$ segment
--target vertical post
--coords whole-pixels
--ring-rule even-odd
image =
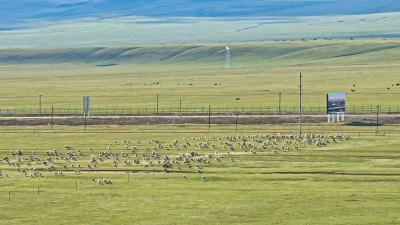
[[[54,109],[52,105],[52,109],[51,122],[51,131],[53,128],[53,123]]]
[[[236,111],[236,130],[237,132],[238,124],[238,111]]]
[[[278,110],[280,114],[281,112],[281,92],[279,92],[278,96],[279,94],[279,99]]]
[[[39,190],[37,192],[39,197],[40,192],[39,185],[37,190]]]
[[[182,105],[182,100],[180,97],[179,111],[180,121],[179,119],[180,123],[181,125],[181,119]]]
[[[42,95],[39,95],[39,114],[41,114],[41,101]]]
[[[300,104],[299,107],[299,133],[301,136],[302,132],[302,75],[300,72],[299,79],[300,84],[299,89],[299,101],[300,99],[299,104]]]
[[[231,67],[230,62],[230,43],[227,43],[226,46],[226,68],[229,69]]]
[[[211,123],[211,107],[209,104],[209,119],[208,117],[209,121],[208,119],[209,126],[209,130],[210,129]]]
[[[128,172],[128,183],[130,179],[129,174],[129,170]]]
[[[84,118],[84,122],[85,132],[87,128],[87,117],[86,112]]]
[[[158,114],[159,110],[159,94],[157,94],[157,109],[156,113]]]
[[[182,98],[180,98],[179,111],[179,113],[181,113],[182,105]]]
[[[379,103],[376,107],[377,109],[376,124],[376,128],[378,131],[379,121]]]
[[[76,179],[76,191],[78,188],[78,183]]]

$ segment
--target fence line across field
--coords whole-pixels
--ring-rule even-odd
[[[158,107],[160,108],[154,107],[130,108],[109,107],[101,108],[92,107],[90,110],[90,114],[95,115],[121,115],[126,114],[135,115],[158,114],[209,114],[208,106],[206,107]],[[215,107],[211,106],[211,113],[216,114],[220,113],[241,114],[276,114],[299,113],[299,107],[293,106],[294,107],[284,106],[264,106],[242,107]],[[42,107],[40,108],[28,108],[24,107],[4,108],[0,108],[0,115],[27,115],[52,114],[52,110],[55,115],[76,115],[84,113],[82,108],[72,108],[54,107],[53,111],[51,107]],[[346,113],[376,113],[376,105],[363,105],[359,106],[346,106]],[[326,113],[326,106],[302,106],[302,113],[321,114]],[[400,113],[400,105],[381,105],[379,109],[379,113]]]

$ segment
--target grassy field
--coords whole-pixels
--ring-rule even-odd
[[[303,103],[305,107],[316,106],[325,107],[326,92],[346,92],[346,106],[398,105],[400,86],[396,86],[400,81],[398,72],[400,68],[399,39],[359,39],[355,40],[321,40],[232,43],[232,69],[225,69],[225,51],[224,44],[170,45],[95,48],[23,49],[4,49],[0,51],[0,77],[1,81],[0,98],[0,108],[39,108],[39,95],[42,95],[42,108],[70,108],[81,109],[83,95],[91,96],[91,108],[156,108],[156,95],[159,94],[159,107],[167,109],[171,107],[178,108],[181,97],[183,107],[244,107],[278,107],[278,93],[282,91],[282,107],[298,106],[298,76],[301,71],[304,75],[303,84]]]
[[[183,224],[398,224],[400,220],[398,212],[400,193],[397,186],[400,180],[399,147],[400,127],[392,125],[381,126],[378,133],[371,127],[339,125],[306,124],[303,130],[307,133],[330,135],[349,135],[351,139],[318,147],[314,144],[300,144],[300,150],[283,151],[279,149],[275,155],[270,145],[265,149],[261,148],[261,143],[251,140],[248,135],[260,134],[297,134],[297,124],[240,126],[237,133],[231,125],[212,126],[211,130],[203,125],[115,126],[92,126],[85,133],[82,127],[55,126],[53,131],[48,127],[2,127],[0,148],[2,176],[0,180],[0,223],[19,224]],[[142,159],[142,153],[149,157],[152,151],[160,153],[160,157],[167,155],[172,159],[188,150],[198,152],[203,159],[205,151],[213,155],[210,164],[190,162],[190,169],[181,161],[168,171],[181,171],[181,173],[159,173],[163,168],[155,162],[151,164]],[[84,156],[75,156],[77,161],[60,159],[61,155],[52,157],[47,166],[30,161],[31,165],[25,165],[25,159],[34,150],[33,156],[42,159],[49,157],[45,152],[50,152],[59,147],[61,153],[71,152],[77,155],[79,149]],[[218,143],[219,138],[246,136],[246,143],[254,145],[262,150],[253,149],[257,154],[250,154],[251,148],[239,148],[235,141],[222,140],[233,144],[234,150],[229,150]],[[104,158],[103,162],[98,161],[97,168],[86,168],[91,158],[108,149],[113,153],[129,153],[128,157],[119,156],[118,167],[112,167],[116,157]],[[151,140],[164,140],[163,146],[171,144],[178,139],[178,149],[172,148],[152,149],[158,145]],[[135,157],[129,150],[136,146],[140,164],[124,165],[123,160],[133,161]],[[86,170],[127,170],[135,173],[90,173]],[[200,148],[198,142],[207,143],[198,137],[208,137],[216,147]],[[11,163],[20,163],[20,170],[26,169],[26,176],[4,161],[4,156],[8,156]],[[33,172],[29,167],[39,168],[44,177],[29,177]],[[113,184],[98,184],[90,178],[111,180]],[[23,154],[17,162],[17,156],[12,156],[10,151],[21,150]],[[222,153],[221,162],[215,161],[214,150]],[[184,137],[192,145],[184,150],[180,145],[184,143]],[[55,171],[48,172],[45,167],[55,165]],[[123,140],[130,141],[129,149],[125,149]],[[63,145],[73,146],[72,150],[64,150]],[[79,175],[71,171],[78,169],[83,170]],[[55,175],[59,170],[64,171],[63,175]],[[282,140],[277,142],[278,146],[284,145]],[[149,173],[138,172],[147,169]],[[78,163],[84,168],[77,168]],[[194,172],[201,169],[201,174]],[[200,169],[194,166],[199,163]]]
[[[227,15],[220,17],[212,14],[207,18],[208,11],[200,17],[191,16],[157,17],[145,17],[113,15],[113,18],[99,18],[91,14],[89,18],[62,20],[57,22],[42,20],[35,17],[36,20],[29,20],[29,15],[24,15],[24,19],[13,25],[6,22],[0,28],[0,48],[21,47],[59,47],[92,46],[148,45],[185,43],[223,43],[227,41],[238,42],[246,41],[307,39],[320,38],[363,38],[386,37],[399,37],[400,12],[393,12],[355,15],[343,15],[343,12],[334,13],[334,6],[328,3],[330,7],[315,8],[314,13],[298,14],[290,15],[286,9],[280,16],[274,16],[278,9],[268,4],[270,13],[262,9],[266,6],[264,3],[257,7],[258,13],[251,13],[241,16]],[[339,11],[344,10],[357,11],[358,14],[363,12],[363,7],[351,6],[352,2],[338,7]],[[391,6],[380,6],[372,7],[374,12],[381,12],[389,9],[395,11],[399,4],[393,2]],[[96,12],[98,16],[102,17],[111,12],[107,9],[107,13]],[[227,8],[222,7],[218,14],[225,13]],[[159,11],[166,5],[162,4],[154,11]],[[297,6],[291,9],[306,10]],[[11,12],[6,10],[9,14],[16,16]],[[314,4],[321,6],[320,2]],[[213,6],[218,3],[213,2]],[[12,29],[7,29],[8,25]],[[170,11],[169,9],[162,12]]]
[[[89,126],[86,132],[82,126],[15,126],[2,126],[0,132],[0,224],[257,224],[400,224],[398,184],[400,180],[399,145],[400,126],[396,125],[379,126],[379,133],[374,126],[353,126],[341,123],[329,124],[304,124],[304,133],[325,135],[311,138],[312,144],[281,136],[299,133],[297,124],[239,125],[237,132],[235,125],[211,125],[211,131],[205,124],[118,126]],[[40,94],[43,108],[81,108],[82,96],[91,95],[91,108],[133,107],[156,107],[156,94],[160,95],[160,107],[178,107],[180,97],[184,107],[237,107],[278,106],[278,93],[282,91],[282,106],[291,107],[298,104],[298,74],[304,73],[304,106],[325,106],[325,93],[330,92],[346,92],[346,106],[377,105],[397,105],[400,92],[398,72],[400,39],[361,39],[357,40],[321,40],[237,43],[232,43],[232,69],[225,69],[225,44],[169,45],[130,47],[52,49],[4,49],[0,51],[0,108],[37,108]],[[199,154],[189,165],[176,157],[190,150]],[[167,155],[170,162],[166,174],[158,161]],[[350,136],[350,140],[334,140],[328,135]],[[318,139],[330,142],[320,147],[315,144]],[[264,134],[280,136],[269,140]],[[105,184],[103,179],[111,180],[113,184]],[[71,150],[64,149],[65,145],[73,146]],[[209,160],[205,153],[210,153],[213,157]],[[109,152],[113,153],[107,157],[102,152]],[[14,155],[20,149],[23,155]]]

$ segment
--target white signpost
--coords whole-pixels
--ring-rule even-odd
[[[90,96],[83,96],[83,106],[84,118],[88,118],[90,114]]]

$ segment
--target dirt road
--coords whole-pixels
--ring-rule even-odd
[[[92,116],[86,120],[86,125],[134,125],[157,124],[183,124],[187,123],[198,124],[208,124],[210,119],[211,124],[235,124],[236,122],[239,124],[273,124],[294,123],[298,123],[299,119],[299,115],[239,115],[238,117],[235,115],[214,115],[210,117],[203,115],[180,116],[174,115],[164,115],[160,116],[154,115],[149,116]],[[85,121],[82,117],[74,116],[58,116],[53,118],[53,121],[50,116],[21,117],[11,116],[7,116],[3,117],[0,117],[0,126],[19,126],[28,125],[32,126],[49,125],[52,123],[55,125],[69,125],[73,126],[84,125]],[[357,125],[371,125],[376,124],[376,115],[346,115],[344,122]],[[400,124],[400,114],[383,114],[379,116],[379,124]],[[302,123],[327,123],[327,115],[302,115]]]

